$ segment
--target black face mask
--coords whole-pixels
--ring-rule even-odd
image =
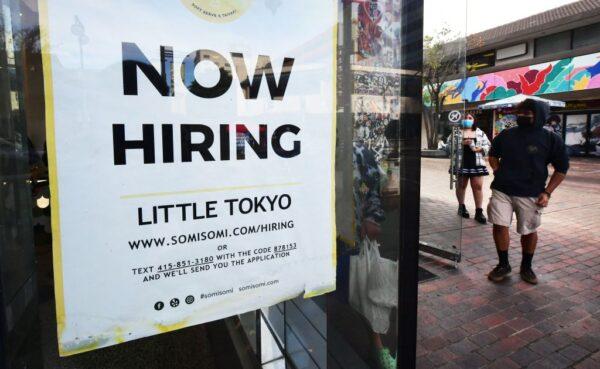
[[[533,126],[533,119],[532,117],[524,116],[517,116],[517,125],[521,127],[529,127]]]

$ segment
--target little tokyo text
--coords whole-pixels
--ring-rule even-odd
[[[166,223],[175,221],[179,222],[194,221],[211,218],[215,218],[219,216],[218,205],[219,201],[208,201],[204,202],[188,202],[184,203],[155,205],[150,207],[137,207],[137,222],[139,226]],[[273,212],[279,210],[286,210],[290,208],[292,204],[292,200],[290,194],[281,194],[239,198],[235,199],[226,199],[222,201],[223,209],[228,216]]]

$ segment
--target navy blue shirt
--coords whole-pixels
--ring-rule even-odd
[[[545,118],[540,108],[536,113],[535,125],[530,127],[515,127],[504,130],[494,138],[489,155],[498,158],[501,162],[490,187],[511,196],[528,197],[537,197],[544,191],[548,177],[548,165],[551,164],[557,172],[566,174],[569,168],[569,160],[563,140],[555,133],[542,128]]]

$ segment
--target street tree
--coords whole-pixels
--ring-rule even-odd
[[[424,103],[424,121],[426,132],[427,145],[428,149],[436,149],[439,136],[444,133],[444,129],[441,119],[442,112],[445,101],[448,95],[442,94],[442,90],[444,83],[456,78],[460,70],[460,66],[464,64],[464,40],[458,37],[445,26],[434,35],[426,35],[423,42],[424,48],[423,81],[424,91],[423,97]]]

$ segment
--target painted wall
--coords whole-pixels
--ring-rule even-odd
[[[491,73],[448,82],[443,84],[441,94],[447,96],[444,104],[456,104],[464,101],[469,102],[487,101],[505,98],[519,94],[538,95],[600,88],[600,53],[592,54],[529,66]]]

